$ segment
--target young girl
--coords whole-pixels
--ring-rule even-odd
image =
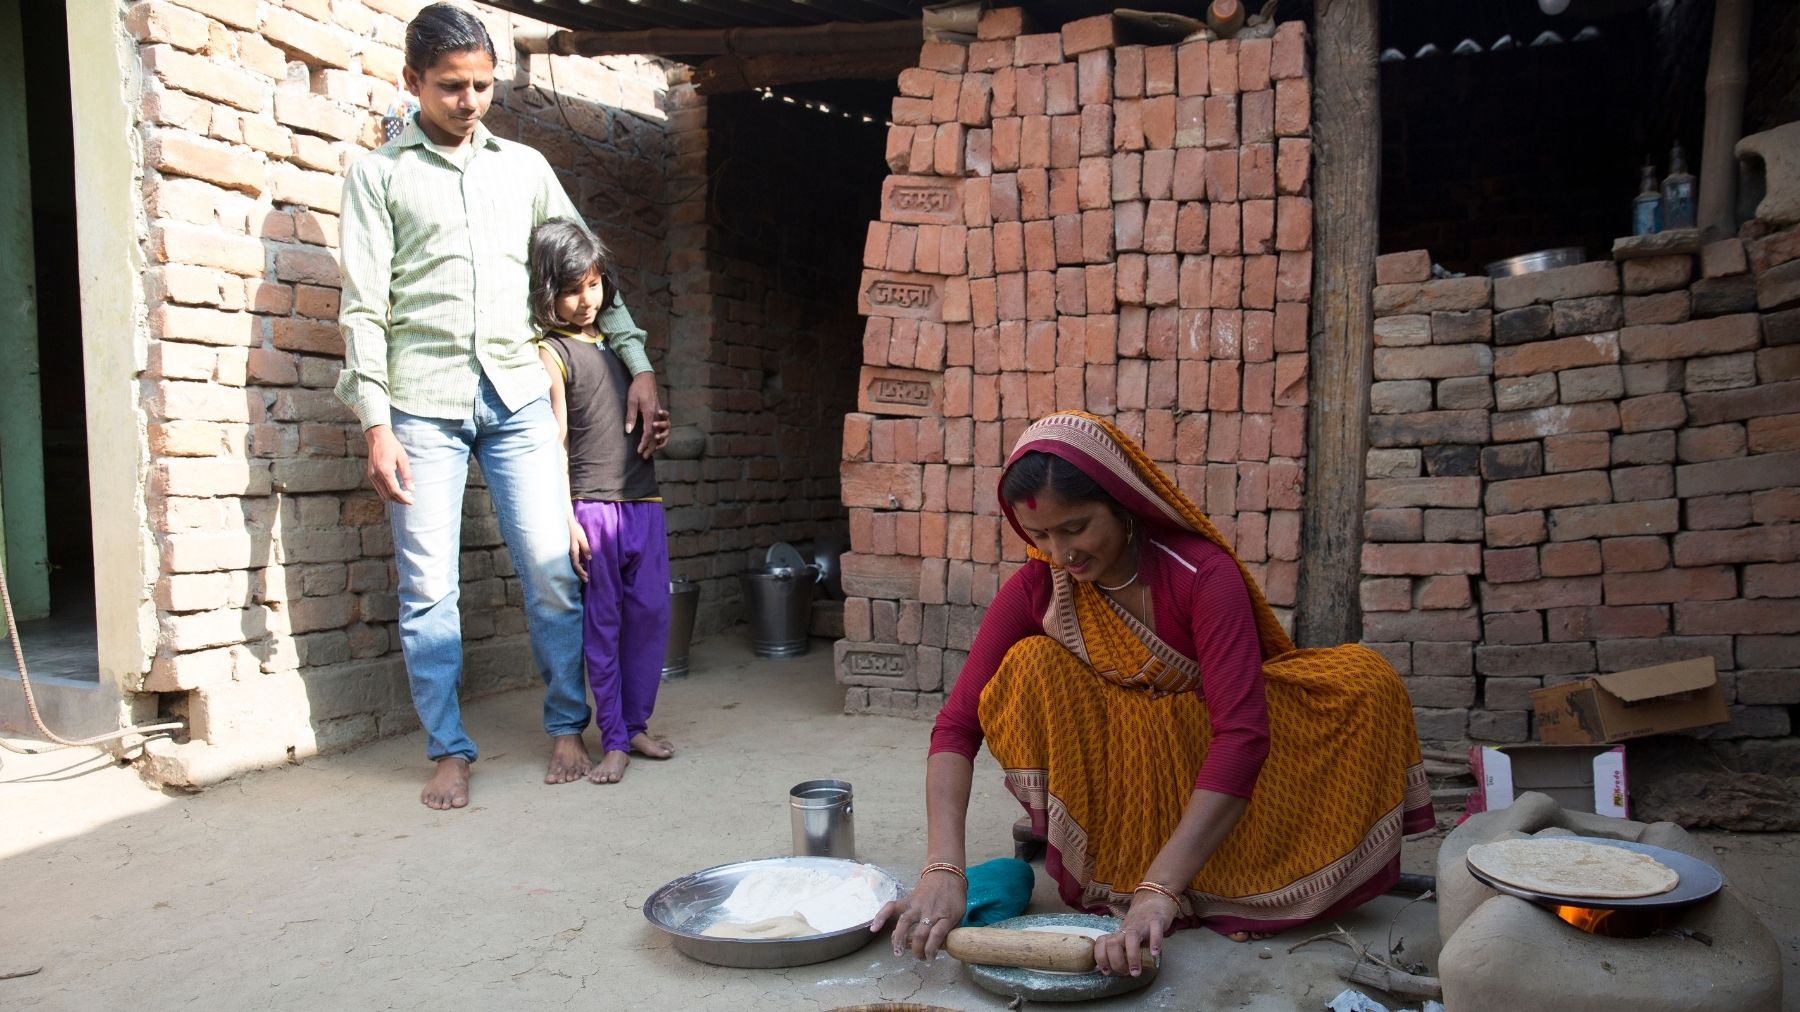
[[[630,376],[623,362],[607,346],[608,331],[635,328],[605,270],[605,247],[572,220],[558,217],[537,226],[530,238],[530,308],[535,322],[543,331],[538,353],[550,377],[551,403],[563,437],[569,487],[571,559],[584,582],[584,655],[605,755],[588,775],[595,784],[620,782],[634,752],[661,760],[674,754],[668,743],[648,734],[646,725],[655,704],[668,633],[670,596],[663,507],[651,458],[667,439],[668,413],[660,409],[643,433],[633,433],[626,411]]]

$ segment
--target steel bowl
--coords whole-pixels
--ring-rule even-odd
[[[643,911],[650,923],[670,936],[674,948],[693,959],[717,965],[748,968],[783,968],[827,961],[854,952],[874,938],[867,922],[833,932],[790,939],[729,939],[703,936],[702,932],[717,920],[717,909],[747,874],[773,867],[790,867],[845,874],[859,867],[870,868],[890,899],[902,894],[901,881],[881,868],[843,859],[819,857],[776,857],[718,865],[676,879],[655,890],[644,903]]]
[[[1484,271],[1491,278],[1510,277],[1579,264],[1586,262],[1586,253],[1582,247],[1561,247],[1528,253],[1487,264]]]

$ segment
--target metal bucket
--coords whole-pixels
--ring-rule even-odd
[[[806,653],[810,646],[809,629],[817,570],[811,566],[798,569],[779,565],[745,571],[741,576],[744,597],[748,606],[755,656],[776,658],[798,656]]]
[[[669,633],[661,675],[662,680],[685,678],[689,673],[688,655],[696,618],[700,587],[685,580],[677,580],[670,583],[671,604]]]
[[[790,810],[794,856],[830,857],[855,860],[852,787],[848,782],[834,779],[804,781],[790,790]]]

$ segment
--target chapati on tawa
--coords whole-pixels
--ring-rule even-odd
[[[1625,898],[1652,896],[1675,889],[1681,879],[1677,872],[1648,855],[1629,850],[1565,838],[1538,837],[1498,841],[1471,846],[1466,854],[1469,863],[1493,879],[1524,889],[1560,897]]]

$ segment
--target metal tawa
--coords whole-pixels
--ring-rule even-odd
[[[1557,895],[1515,886],[1493,878],[1483,872],[1465,856],[1465,864],[1472,876],[1497,891],[1541,905],[1569,906],[1591,909],[1615,909],[1638,910],[1686,906],[1711,897],[1724,885],[1720,872],[1703,861],[1686,854],[1642,843],[1597,837],[1556,835],[1544,839],[1571,840],[1623,849],[1647,855],[1675,871],[1679,877],[1676,887],[1666,892],[1644,897],[1619,898]]]
[[[1153,960],[1144,966],[1141,976],[1106,975],[1096,971],[1080,974],[975,964],[964,964],[970,979],[985,990],[1005,997],[1019,997],[1036,1002],[1063,1002],[1093,1000],[1128,993],[1147,986],[1158,974],[1161,961]],[[988,926],[993,928],[1023,930],[1060,930],[1081,934],[1103,934],[1117,931],[1121,923],[1119,918],[1081,913],[1028,914],[1000,921]]]

